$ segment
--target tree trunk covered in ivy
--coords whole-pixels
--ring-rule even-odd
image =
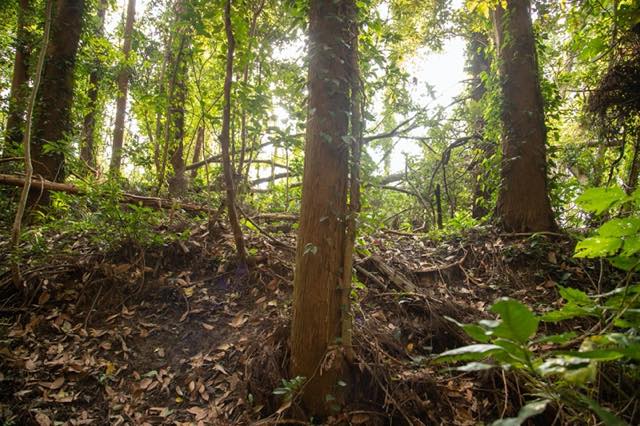
[[[100,81],[103,73],[103,65],[99,59],[95,59],[92,64],[89,81],[87,112],[83,119],[83,135],[80,153],[80,159],[92,168],[96,168],[96,150],[95,143],[96,121],[99,107],[98,102]],[[107,0],[101,0],[98,6],[97,17],[98,20],[96,32],[97,37],[103,37],[106,11],[108,5]]]
[[[483,32],[473,32],[468,46],[469,64],[469,69],[472,79],[471,100],[470,107],[471,131],[480,137],[479,141],[480,159],[474,168],[474,175],[475,179],[473,192],[472,217],[478,219],[485,217],[490,211],[489,207],[491,200],[490,172],[486,163],[495,153],[495,142],[483,138],[486,124],[483,114],[483,99],[487,91],[483,74],[490,73],[490,61],[487,52],[488,38]]]
[[[184,193],[187,188],[187,179],[185,174],[184,147],[185,125],[185,109],[188,92],[187,87],[188,71],[187,60],[185,51],[189,49],[190,42],[185,39],[183,51],[176,57],[176,74],[175,91],[169,107],[169,113],[170,131],[168,143],[171,148],[171,153],[170,162],[174,172],[168,180],[169,188],[169,192],[173,197]]]
[[[503,131],[501,181],[496,214],[500,224],[506,231],[523,232],[546,231],[556,229],[548,193],[546,154],[546,132],[543,105],[531,18],[529,0],[508,0],[506,10],[498,6],[494,14],[494,20],[500,68],[500,76],[503,102],[502,109]]]
[[[302,197],[294,279],[292,336],[291,341],[291,374],[309,379],[302,391],[302,403],[311,415],[325,416],[332,413],[331,395],[339,401],[344,395],[338,383],[347,373],[346,364],[341,346],[343,311],[349,307],[342,307],[341,282],[346,231],[348,168],[351,52],[349,47],[351,23],[354,19],[355,7],[353,0],[330,1],[312,0],[310,6],[309,41],[309,96]]]
[[[118,175],[120,172],[122,157],[122,151],[124,144],[124,132],[129,79],[131,71],[129,61],[132,42],[136,0],[128,0],[127,13],[123,41],[122,55],[123,63],[120,64],[120,69],[117,80],[118,90],[118,96],[116,102],[116,112],[112,150],[110,168],[110,174]]]
[[[46,179],[59,182],[63,181],[65,177],[65,151],[68,147],[67,134],[71,129],[70,115],[73,100],[74,78],[74,71],[78,46],[82,28],[85,0],[58,0],[45,61],[45,65],[34,111],[32,150],[32,154],[35,176],[41,176]],[[42,201],[47,202],[46,195]],[[48,149],[44,147],[50,145]]]
[[[18,150],[22,141],[23,133],[25,108],[28,95],[29,67],[32,46],[31,33],[28,28],[29,21],[33,12],[30,4],[30,0],[19,0],[17,12],[17,24],[15,46],[15,53],[6,125],[4,156],[10,156]]]

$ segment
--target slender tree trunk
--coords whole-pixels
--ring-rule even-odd
[[[128,4],[125,27],[122,54],[124,62],[121,67],[117,80],[118,90],[118,96],[116,102],[116,113],[110,167],[110,173],[115,176],[119,175],[121,166],[124,138],[126,107],[130,74],[131,73],[129,61],[131,49],[135,14],[136,0],[128,0]]]
[[[19,147],[23,138],[24,115],[28,93],[29,67],[32,44],[30,32],[27,28],[28,21],[32,13],[32,9],[30,5],[30,0],[19,0],[18,5],[16,38],[15,47],[15,54],[11,87],[9,97],[8,113],[6,123],[5,146],[3,152],[3,156],[12,156],[12,151],[16,151]]]
[[[96,168],[95,137],[96,119],[98,112],[98,108],[99,86],[103,71],[103,66],[100,60],[96,59],[93,63],[89,78],[88,104],[87,107],[88,111],[83,120],[83,136],[82,145],[80,153],[80,159],[86,163],[89,167]],[[108,4],[107,0],[100,0],[97,13],[98,19],[97,37],[103,37],[106,11]]]
[[[75,61],[82,27],[85,0],[59,0],[51,30],[51,36],[48,44],[42,80],[38,94],[34,111],[32,149],[32,155],[34,166],[34,175],[53,181],[62,182],[65,177],[65,164],[64,149],[67,144],[65,139],[71,128],[70,116],[73,99]],[[51,150],[44,149],[47,144],[53,144],[55,149]],[[44,194],[42,202],[48,202],[47,194]]]
[[[229,220],[233,231],[238,259],[240,264],[246,266],[246,262],[247,256],[245,248],[244,239],[237,215],[235,203],[235,189],[233,173],[233,169],[229,153],[230,149],[231,96],[233,72],[233,61],[235,45],[235,41],[232,28],[231,15],[231,0],[226,0],[224,12],[225,30],[228,44],[227,48],[225,77],[224,88],[224,99],[222,128],[220,138],[226,194],[226,201]]]
[[[196,163],[200,160],[201,154],[203,150],[205,138],[205,129],[203,125],[199,126],[197,131],[196,142],[193,155],[192,164]],[[192,180],[196,178],[198,169],[195,168],[191,170],[191,178]]]
[[[484,33],[476,32],[471,34],[470,42],[468,47],[470,64],[469,68],[472,78],[471,102],[474,114],[471,119],[472,132],[479,135],[484,134],[486,124],[480,106],[487,91],[482,74],[490,72],[490,61],[487,52],[488,39]],[[472,209],[472,218],[479,219],[484,217],[490,212],[489,205],[491,201],[490,171],[483,161],[479,161],[473,170],[474,182]],[[482,137],[480,141],[481,160],[489,160],[495,153],[495,143]]]
[[[362,115],[362,93],[358,46],[359,25],[356,19],[357,15],[355,9],[351,11],[350,58],[349,64],[351,73],[350,78],[350,121],[351,127],[350,148],[351,152],[349,172],[349,204],[347,222],[347,237],[345,241],[343,274],[341,294],[342,298],[341,308],[342,318],[341,338],[347,360],[352,362],[354,355],[352,340],[352,319],[350,302],[353,267],[353,255],[357,233],[358,218],[361,206],[360,197],[360,167],[362,142],[364,133]]]
[[[633,154],[626,184],[627,193],[630,194],[637,188],[640,171],[640,131],[636,130],[636,138],[635,142],[633,146]]]
[[[53,0],[47,0],[45,8],[45,25],[41,50],[38,56],[35,73],[33,87],[26,106],[26,111],[25,130],[23,136],[24,163],[25,167],[25,175],[17,210],[15,215],[11,233],[11,249],[14,255],[11,261],[11,265],[12,279],[15,287],[20,290],[23,282],[20,269],[20,265],[18,251],[22,228],[22,221],[26,209],[33,173],[33,169],[30,140],[31,140],[32,118],[37,94],[39,89],[43,71],[47,47],[50,38],[53,4]]]
[[[504,133],[502,148],[501,184],[496,211],[499,223],[506,231],[523,232],[550,231],[556,228],[548,194],[546,152],[546,131],[534,37],[529,9],[529,0],[507,0],[507,9],[498,6],[494,14],[497,47],[499,53],[502,95],[503,99],[502,114]]]
[[[326,416],[332,414],[330,395],[341,401],[346,395],[338,383],[339,379],[349,383],[347,365],[340,343],[343,336],[343,306],[342,284],[346,228],[349,137],[349,124],[351,69],[350,35],[355,7],[354,0],[329,1],[312,0],[310,4],[309,31],[309,85],[308,112],[302,197],[294,277],[293,314],[291,344],[291,375],[308,378],[302,391],[302,403],[311,416]]]

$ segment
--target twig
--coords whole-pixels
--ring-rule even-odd
[[[94,299],[85,319],[83,329],[86,331],[89,319],[97,301],[101,293],[103,286],[101,285],[99,289],[95,298]]]

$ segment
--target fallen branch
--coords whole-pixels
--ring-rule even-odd
[[[183,203],[168,199],[144,196],[127,193],[122,193],[120,202],[131,204],[141,204],[148,207],[160,209],[171,209],[176,208],[193,212],[202,212],[212,210],[207,206],[190,203]],[[82,195],[86,192],[73,184],[60,183],[38,178],[32,178],[30,188],[31,191],[44,191],[42,190],[63,192],[76,195]],[[0,174],[0,185],[8,185],[12,186],[23,187],[25,182],[25,177],[5,174]]]

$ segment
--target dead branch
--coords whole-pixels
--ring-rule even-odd
[[[159,209],[171,209],[176,208],[193,212],[201,212],[210,211],[210,207],[191,203],[183,203],[168,199],[155,197],[151,197],[126,193],[122,193],[120,202],[131,204],[141,204],[148,207]],[[73,184],[60,183],[42,179],[34,178],[31,181],[30,191],[44,191],[42,190],[63,192],[76,195],[82,195],[86,192]],[[25,177],[5,174],[0,174],[0,185],[5,185],[23,187],[25,182]]]

